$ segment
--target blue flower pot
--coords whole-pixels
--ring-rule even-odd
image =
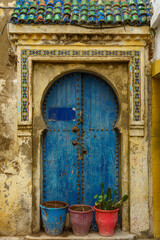
[[[62,233],[64,226],[66,218],[66,215],[68,204],[64,202],[58,201],[47,201],[49,202],[44,202],[44,203],[40,205],[41,209],[42,220],[44,225],[45,231],[47,235],[52,236],[60,235]]]

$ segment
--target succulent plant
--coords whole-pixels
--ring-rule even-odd
[[[98,199],[97,200],[95,203],[96,207],[97,207],[102,210],[113,210],[121,207],[126,200],[128,199],[128,195],[124,195],[121,200],[118,201],[116,200],[117,194],[116,190],[114,190],[114,198],[112,198],[112,190],[111,188],[107,188],[106,194],[104,191],[104,183],[101,183],[101,189],[102,187],[101,195],[98,195],[98,194],[94,196],[94,199]]]

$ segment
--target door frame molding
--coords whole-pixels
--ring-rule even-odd
[[[136,47],[131,51],[121,48],[120,49],[108,47],[100,48],[102,47],[90,47],[84,48],[84,55],[82,56],[78,54],[75,57],[73,52],[78,53],[78,47],[76,51],[74,47],[66,47],[54,48],[56,55],[52,56],[45,55],[44,52],[53,51],[53,47],[46,47],[42,49],[38,47],[28,47],[18,47],[17,51],[20,61],[18,65],[18,73],[19,77],[18,79],[20,88],[19,88],[18,115],[18,137],[28,138],[31,139],[32,159],[29,160],[32,162],[31,173],[32,171],[32,199],[30,204],[32,210],[31,214],[32,228],[32,232],[38,232],[40,229],[40,206],[39,208],[42,184],[41,173],[42,168],[41,163],[41,137],[43,132],[46,127],[43,120],[41,112],[41,107],[45,93],[54,81],[66,74],[75,71],[82,71],[97,75],[105,81],[112,87],[116,94],[119,102],[120,111],[118,120],[116,124],[121,136],[120,165],[121,179],[121,195],[129,193],[130,189],[130,182],[129,184],[130,174],[129,137],[144,137],[144,104],[142,100],[144,92],[144,86],[143,82],[144,74],[142,67],[139,71],[140,91],[140,120],[135,121],[134,105],[135,103],[135,88],[134,83],[135,77],[134,72],[135,56],[135,52],[139,52],[139,61],[144,61],[144,53],[143,49],[140,50]],[[127,91],[127,99],[124,105],[122,97],[115,83],[108,78],[103,72],[105,72],[104,65],[110,63],[127,64],[128,68]],[[56,64],[56,68],[54,68],[52,73],[49,77],[47,82],[35,82],[33,65],[38,62],[45,64],[49,63]],[[122,230],[126,231],[130,231],[130,202],[128,201],[124,206],[122,212]],[[23,95],[23,84],[25,69],[28,78],[27,89],[28,87],[27,104],[27,115],[23,110],[23,100],[20,95]],[[94,69],[90,64],[99,64],[103,66],[100,70]],[[41,55],[34,56],[31,51],[41,52]],[[127,116],[127,124],[123,124],[124,119],[123,115]],[[106,51],[111,52],[111,55],[103,56]],[[41,89],[40,93],[37,96],[36,87]],[[87,52],[89,49],[92,54],[90,57]],[[65,68],[62,70],[61,64],[65,64]],[[24,121],[23,115],[27,117],[27,121]],[[97,57],[96,51],[100,52]],[[123,52],[122,56],[117,54]],[[73,54],[68,55],[68,51]],[[64,56],[63,52],[66,52],[66,56]]]

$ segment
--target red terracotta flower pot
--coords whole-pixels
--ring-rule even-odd
[[[73,205],[69,207],[69,216],[70,222],[72,229],[73,233],[76,235],[78,235],[83,236],[88,234],[92,221],[93,217],[93,207],[92,207],[88,205],[80,204],[76,204],[78,205]]]
[[[94,205],[95,213],[95,217],[99,232],[100,235],[105,236],[110,236],[114,234],[114,230],[118,219],[118,214],[119,208],[114,210],[103,210],[99,209],[95,206]]]

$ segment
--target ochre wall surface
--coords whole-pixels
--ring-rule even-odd
[[[153,213],[154,229],[154,233],[155,237],[160,237],[160,79],[153,79],[152,84],[152,161],[153,181]]]

